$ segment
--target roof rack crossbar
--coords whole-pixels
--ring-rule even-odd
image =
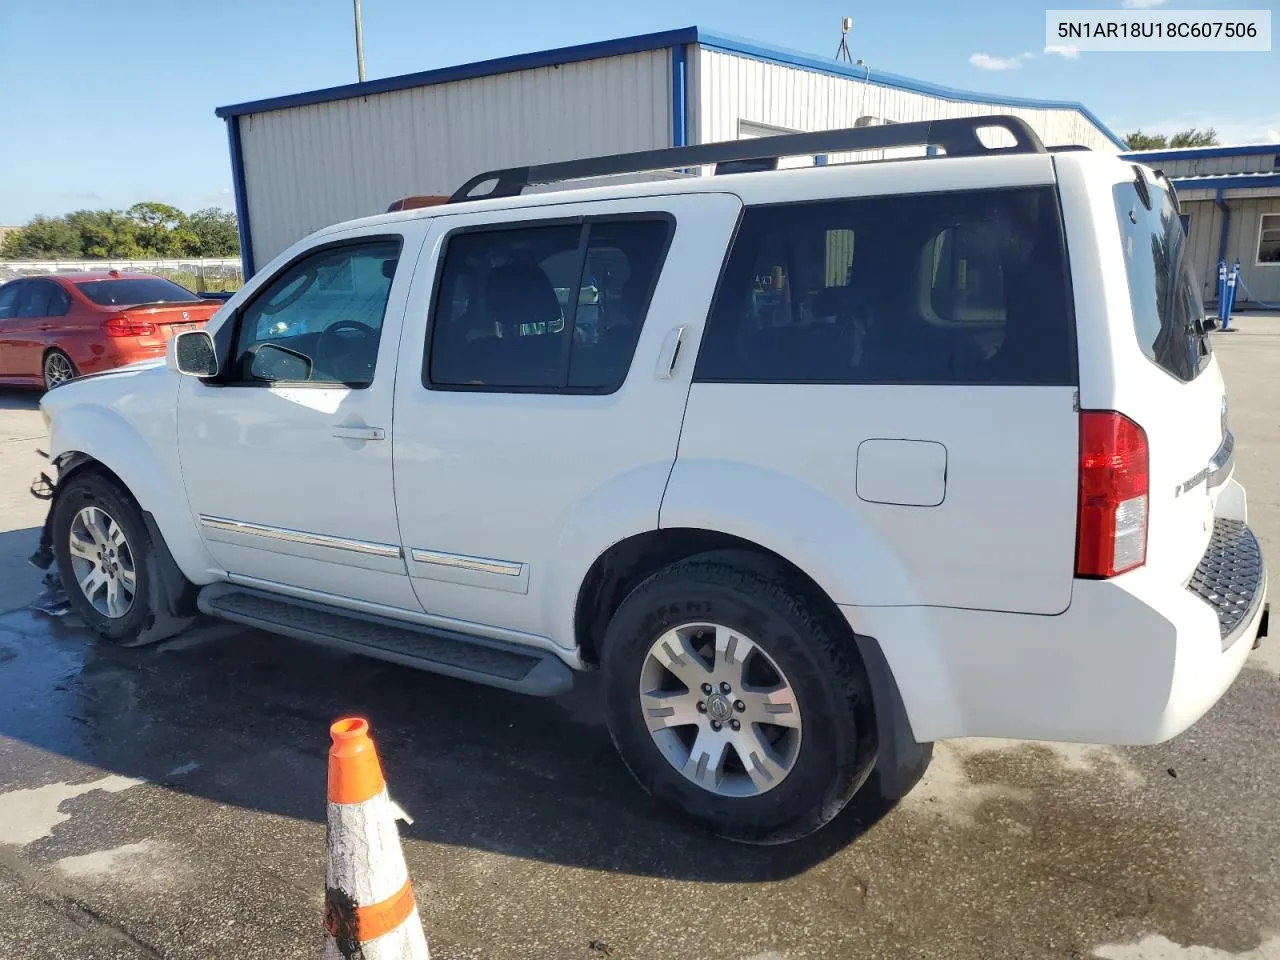
[[[653,150],[487,171],[471,178],[450,196],[450,203],[517,196],[529,185],[585,178],[723,164],[727,168],[716,172],[737,172],[745,162],[775,161],[781,157],[917,146],[941,147],[948,156],[1047,152],[1039,138],[1025,121],[1009,115],[991,115],[853,128],[784,135]],[[1011,147],[987,147],[979,136],[980,129],[1001,128],[1012,135],[1016,144]],[[492,187],[478,194],[475,189],[492,181]]]

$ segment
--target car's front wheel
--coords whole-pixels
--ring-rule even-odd
[[[797,582],[787,582],[785,570],[751,553],[719,552],[681,561],[649,577],[626,598],[608,627],[602,656],[607,718],[614,741],[632,773],[651,794],[723,837],[746,842],[775,843],[795,839],[819,828],[841,811],[866,777],[875,758],[875,729],[867,675],[855,649]]]
[[[138,505],[111,478],[94,469],[75,473],[57,490],[53,521],[54,552],[59,574],[72,609],[100,637],[127,645],[151,642],[173,634],[189,621],[171,616],[165,606],[155,547]]]

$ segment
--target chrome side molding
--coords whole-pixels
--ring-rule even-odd
[[[419,563],[453,568],[511,577],[519,577],[525,565],[519,562],[455,554],[412,547],[410,554],[412,560]]]
[[[201,514],[200,519],[201,526],[206,530],[254,536],[310,546],[336,549],[371,556],[400,560],[404,554],[399,546],[307,532],[206,515]]]

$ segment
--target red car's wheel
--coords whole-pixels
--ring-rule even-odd
[[[43,378],[46,391],[78,376],[75,365],[67,355],[59,350],[53,349],[46,354],[43,365]]]

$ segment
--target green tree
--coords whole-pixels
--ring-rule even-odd
[[[131,259],[181,257],[230,257],[239,255],[239,241],[235,214],[215,208],[205,208],[189,216],[176,207],[158,202],[140,202],[125,210],[78,210],[61,217],[36,217],[24,227],[9,234],[0,248],[0,259]]]
[[[177,208],[170,205],[156,202],[139,202],[130,207],[127,214],[136,226],[137,241],[146,256],[163,257],[180,255],[175,251],[172,235],[175,231],[185,228],[187,220],[186,214]]]
[[[1163,134],[1148,134],[1139,129],[1127,135],[1125,139],[1130,150],[1154,150],[1172,148],[1215,146],[1219,144],[1215,129],[1211,127],[1203,131],[1197,128],[1188,128],[1169,137]]]
[[[74,228],[80,232],[83,256],[87,258],[106,258],[131,259],[143,256],[143,252],[137,238],[137,227],[135,221],[118,211],[99,211],[81,210],[68,214],[65,219]]]
[[[187,219],[187,229],[199,239],[199,254],[206,257],[230,257],[239,255],[240,249],[237,222],[235,214],[218,208],[206,208],[192,213]]]
[[[1203,131],[1196,128],[1191,128],[1177,133],[1170,138],[1169,145],[1174,148],[1187,147],[1202,147],[1219,145],[1215,128],[1211,127]]]
[[[1125,140],[1129,149],[1135,151],[1144,150],[1165,149],[1168,145],[1167,137],[1161,134],[1146,134],[1140,129],[1126,135]]]
[[[24,227],[6,236],[1,252],[7,259],[76,259],[81,256],[82,248],[80,233],[63,219],[37,216]]]

